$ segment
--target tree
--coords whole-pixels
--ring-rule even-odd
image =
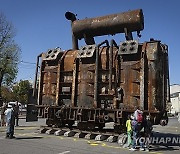
[[[1,88],[3,102],[6,103],[13,101],[15,101],[15,97],[14,93],[13,93],[11,88],[3,86]]]
[[[9,85],[13,82],[17,75],[18,71],[18,66],[20,54],[21,51],[19,47],[15,42],[14,40],[15,34],[15,30],[12,24],[6,20],[6,18],[1,12],[0,14],[0,106],[2,106],[2,98],[1,89],[2,85]]]
[[[32,89],[32,86],[28,80],[21,80],[20,82],[16,84],[13,88],[13,92],[16,100],[21,103],[24,104],[26,104],[28,101],[28,97],[30,89]]]

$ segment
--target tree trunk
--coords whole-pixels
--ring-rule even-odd
[[[1,90],[3,78],[3,77],[2,73],[3,74],[1,69],[0,74],[0,108],[3,104],[2,95],[2,90]]]

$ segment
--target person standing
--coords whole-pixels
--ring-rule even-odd
[[[150,115],[147,115],[145,120],[144,123],[144,127],[145,141],[145,146],[144,144],[145,151],[149,152],[149,145],[150,139],[152,132],[153,129],[152,124],[150,120]]]
[[[139,123],[141,124],[143,121],[143,111],[141,111],[139,107],[136,107],[136,109],[134,113],[135,120]]]
[[[128,120],[126,121],[127,133],[127,138],[128,136],[127,143],[127,147],[130,147],[132,143],[132,132],[131,119],[131,115],[128,115]]]
[[[142,136],[142,134],[140,133],[143,126],[143,124],[142,124],[144,120],[143,115],[143,111],[141,111],[139,106],[137,106],[135,111],[134,112],[134,120],[136,121],[135,124],[135,136],[134,136],[136,140],[136,147],[138,143],[139,144],[138,142],[137,144],[138,138],[141,138]],[[143,144],[144,143],[140,143],[140,151],[144,151]]]
[[[19,126],[19,106],[18,101],[16,101],[15,108],[14,112],[16,121],[16,126]]]
[[[138,125],[137,121],[136,121],[134,116],[132,116],[132,122],[131,120],[132,129],[133,133],[132,131],[133,135],[132,140],[132,148],[128,149],[132,151],[138,150],[137,149],[137,145],[138,133],[139,129],[138,131]]]
[[[11,138],[9,139],[15,138],[14,135],[14,126],[15,122],[14,109],[15,108],[14,105],[12,106],[9,105],[6,110],[5,113],[6,117],[7,129],[6,134],[6,138]]]

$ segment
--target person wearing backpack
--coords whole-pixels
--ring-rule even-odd
[[[137,128],[139,132],[140,132],[143,127],[143,123],[142,125],[144,119],[143,118],[143,113],[140,109],[138,106],[134,112],[134,115],[135,119],[137,122]],[[141,136],[140,135],[140,137],[141,137]]]
[[[142,128],[143,116],[143,112],[139,109],[141,108],[137,107],[136,110],[135,110],[133,115],[134,119],[132,121],[133,134],[133,138],[132,147],[130,150],[134,151],[138,149],[136,149],[138,137],[142,137],[138,135],[140,135],[140,131]],[[140,150],[141,150],[143,151],[141,147]],[[142,148],[142,145],[141,146]]]
[[[139,123],[142,123],[143,121],[143,112],[139,109],[141,108],[137,107],[134,113],[135,120]]]

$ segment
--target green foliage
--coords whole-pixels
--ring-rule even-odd
[[[32,87],[29,81],[27,80],[21,80],[20,82],[13,87],[13,89],[12,89],[16,100],[19,102],[23,103],[21,104],[26,104],[28,100],[28,97],[29,91]]]
[[[12,102],[10,101],[15,101],[15,97],[13,92],[12,91],[9,87],[2,86],[1,88],[3,101],[5,103]]]
[[[17,75],[18,71],[18,65],[20,57],[20,53],[21,51],[19,47],[15,42],[14,40],[15,32],[13,25],[9,22],[7,21],[5,16],[1,13],[0,14],[0,107],[2,104],[2,99],[1,90],[1,86],[7,86],[11,85],[14,81]]]
[[[9,22],[8,22],[3,14],[0,14],[0,85],[4,84],[5,85],[10,85],[14,80],[15,79],[18,72],[18,65],[20,53],[20,49],[18,45],[15,42],[13,38],[14,38],[15,34],[13,25]]]

